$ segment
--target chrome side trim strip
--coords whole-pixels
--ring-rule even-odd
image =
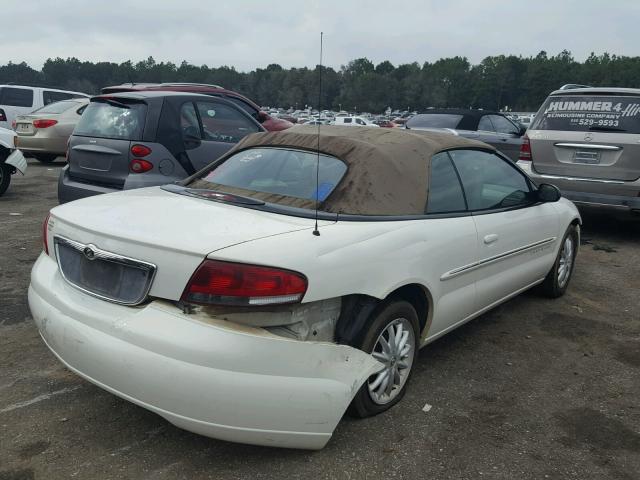
[[[618,146],[596,144],[576,143],[556,143],[554,144],[556,147],[567,148],[578,148],[583,149],[604,150],[617,151],[623,149]]]
[[[503,253],[454,269],[443,274],[440,278],[441,281],[445,281],[455,277],[475,270],[481,267],[494,263],[503,259],[508,258],[554,242],[558,237],[550,237],[519,248],[513,249]]]
[[[560,176],[545,174],[537,174],[539,178],[554,179],[565,180],[569,181],[588,182],[592,183],[613,184],[625,184],[625,181],[613,180],[598,179],[590,178],[574,177]]]
[[[68,284],[87,294],[106,301],[122,305],[131,306],[137,305],[145,301],[153,283],[157,269],[155,264],[131,258],[101,249],[92,244],[84,244],[67,238],[60,235],[54,235],[54,244],[56,255],[56,261],[61,275]],[[92,292],[73,282],[65,276],[64,271],[60,262],[59,247],[61,243],[84,254],[85,249],[89,247],[94,255],[93,258],[108,260],[120,264],[148,271],[149,275],[142,296],[134,302],[124,302]]]

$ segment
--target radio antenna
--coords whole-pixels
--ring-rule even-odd
[[[313,236],[320,236],[320,233],[318,229],[318,213],[320,193],[319,190],[319,174],[320,152],[320,134],[321,120],[320,120],[322,109],[322,77],[323,45],[323,31],[320,34],[320,52],[319,75],[319,86],[317,132],[317,150],[316,173],[316,187],[315,218],[315,227],[313,231]]]

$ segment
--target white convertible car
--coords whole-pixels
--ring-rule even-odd
[[[158,414],[179,427],[218,439],[273,446],[315,449],[324,447],[345,410],[362,417],[380,413],[401,400],[421,347],[534,285],[553,298],[563,294],[569,283],[579,242],[580,217],[576,208],[551,185],[534,185],[518,167],[487,145],[444,134],[383,129],[346,129],[328,126],[318,135],[315,126],[249,136],[221,159],[180,184],[91,197],[54,208],[44,224],[44,251],[33,267],[29,297],[31,311],[46,344],[67,367],[96,385]]]

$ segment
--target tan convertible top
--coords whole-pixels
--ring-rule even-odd
[[[319,143],[319,152],[341,159],[348,167],[342,180],[324,202],[319,205],[319,209],[325,212],[365,215],[420,215],[424,213],[428,192],[428,177],[431,157],[440,151],[457,148],[478,148],[486,150],[494,150],[489,145],[450,134],[424,131],[414,131],[380,128],[321,126],[318,138],[318,126],[297,126],[283,131],[254,134],[246,137],[224,157],[241,150],[256,147],[287,147],[316,152]],[[287,197],[274,198],[274,194],[263,194],[251,192],[251,197],[296,207],[313,208],[315,202]],[[235,191],[240,194],[248,192]]]

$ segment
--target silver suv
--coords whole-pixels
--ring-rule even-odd
[[[518,162],[534,181],[555,184],[562,192],[564,196],[579,205],[607,207],[631,211],[640,211],[640,89],[620,88],[578,88],[553,91],[538,112],[524,139]]]

